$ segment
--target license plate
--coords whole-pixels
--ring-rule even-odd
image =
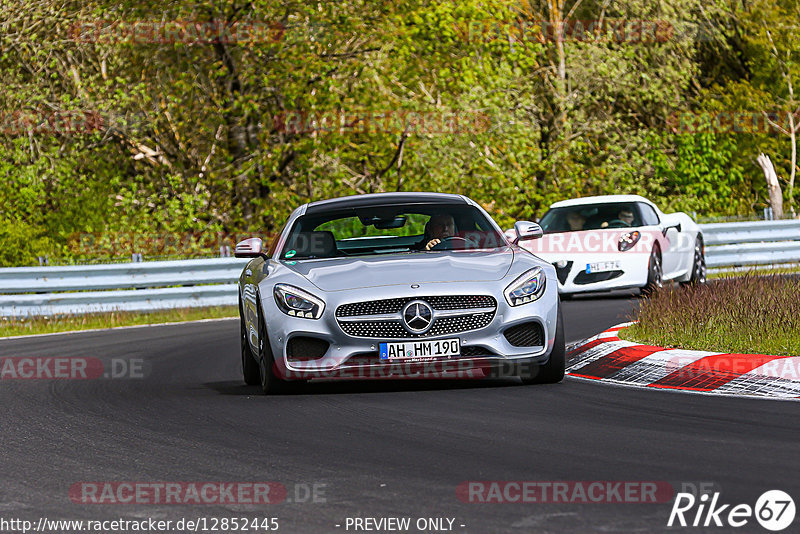
[[[397,359],[426,360],[440,358],[445,358],[460,355],[460,340],[456,338],[430,341],[413,341],[386,343],[379,343],[380,360],[393,360]]]
[[[620,269],[620,265],[619,261],[607,261],[605,262],[599,262],[595,263],[587,264],[586,269],[587,274],[602,272],[612,271]]]

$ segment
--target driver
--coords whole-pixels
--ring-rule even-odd
[[[616,220],[620,221],[629,227],[633,225],[634,220],[634,216],[633,211],[629,208],[623,208],[618,212]],[[608,228],[612,221],[604,221],[600,228]]]
[[[618,215],[619,220],[623,221],[630,227],[633,223],[634,219],[634,215],[632,210],[628,208],[623,208]]]
[[[454,218],[448,214],[439,214],[431,217],[427,223],[425,229],[425,237],[423,240],[425,250],[430,250],[444,239],[455,236],[455,225]]]

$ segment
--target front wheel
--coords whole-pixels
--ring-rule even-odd
[[[647,283],[642,290],[642,294],[645,296],[650,296],[663,287],[663,270],[660,251],[658,247],[654,247],[648,263],[648,274]]]
[[[543,365],[532,365],[520,374],[523,384],[529,385],[536,384],[557,383],[563,380],[565,373],[565,339],[562,314],[560,304],[558,308],[556,331],[553,348],[547,363]]]
[[[263,393],[267,395],[284,393],[288,388],[288,383],[280,378],[276,372],[276,367],[272,350],[267,335],[265,323],[259,312],[258,325],[259,323],[259,338],[258,342],[259,346],[258,362],[259,372],[259,381]],[[261,309],[259,303],[259,310]]]
[[[240,315],[240,328],[242,371],[244,380],[247,385],[258,385],[260,382],[260,372],[258,363],[255,359],[250,348],[244,319]]]

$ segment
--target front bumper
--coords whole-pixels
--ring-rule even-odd
[[[565,294],[622,289],[646,286],[647,281],[649,262],[649,255],[636,252],[622,252],[618,253],[595,254],[591,255],[583,254],[536,254],[541,258],[553,264],[557,271],[559,293]],[[594,274],[586,273],[587,265],[601,262],[618,262],[620,268]],[[560,261],[564,261],[568,264],[564,268],[556,265]]]
[[[486,369],[508,368],[508,362],[539,364],[547,363],[554,342],[558,310],[557,288],[554,280],[549,279],[545,292],[537,301],[514,307],[508,305],[503,296],[503,288],[497,287],[487,292],[487,283],[428,283],[411,290],[408,285],[382,287],[378,296],[374,288],[316,293],[327,303],[322,318],[316,320],[288,316],[279,310],[273,298],[271,285],[265,284],[260,293],[271,297],[261,299],[269,339],[278,372],[287,378],[321,378],[330,377],[353,378],[387,378],[401,374],[415,376],[447,378],[452,373],[468,376],[470,369]],[[346,334],[335,318],[336,309],[343,304],[398,298],[420,298],[453,295],[490,295],[498,302],[494,316],[486,326],[475,330],[427,337],[389,338],[358,337]],[[380,342],[414,342],[456,338],[460,340],[462,356],[441,360],[414,361],[398,360],[381,360],[378,354]],[[290,359],[288,348],[290,340],[299,337],[321,340],[329,344],[323,356],[307,361],[298,361],[294,353]],[[541,327],[541,343],[534,346],[514,346],[504,334],[508,328],[536,321]]]

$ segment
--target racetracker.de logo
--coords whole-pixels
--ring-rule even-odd
[[[304,362],[302,368],[288,369],[274,365],[273,372],[282,378],[290,380],[313,378],[351,380],[369,380],[384,379],[391,380],[462,379],[466,380],[512,378],[522,375],[536,376],[541,367],[535,362],[496,361],[490,362],[479,358],[475,360],[465,359],[454,360],[446,359],[429,360],[411,357],[379,364],[366,364],[362,366],[346,367],[331,370],[316,362]],[[297,361],[291,363],[297,366]]]
[[[667,130],[676,134],[693,134],[705,132],[719,134],[766,134],[791,132],[800,119],[800,110],[728,110],[708,112],[696,111],[682,111],[671,114],[667,119]]]
[[[665,366],[669,373],[675,373],[676,378],[691,378],[702,377],[716,373],[735,376],[750,373],[756,376],[763,376],[794,380],[800,379],[800,358],[794,357],[781,357],[741,354],[726,354],[694,355],[690,353],[670,357]]]
[[[464,481],[456,487],[456,494],[459,500],[466,503],[639,503],[666,503],[672,500],[674,493],[673,485],[664,481]]]
[[[416,361],[411,358],[407,360],[392,362],[380,365],[370,365],[329,370],[313,362],[306,363],[302,369],[282,369],[275,366],[274,371],[281,377],[287,379],[302,379],[314,376],[319,378],[349,380],[400,379],[473,379],[486,378],[494,369],[482,362],[473,363],[465,360],[450,360]]]
[[[294,135],[355,134],[456,135],[488,132],[492,126],[492,116],[487,113],[473,110],[443,109],[413,110],[407,109],[338,109],[334,110],[290,110],[274,115],[272,119],[272,130],[278,133]]]
[[[149,372],[149,367],[144,360],[136,358],[113,358],[105,360],[94,357],[2,357],[0,361],[0,380],[48,380],[53,379],[72,380],[144,378]]]
[[[281,503],[286,499],[287,491],[285,485],[274,482],[223,482],[217,481],[195,482],[126,482],[81,482],[73,484],[69,490],[69,499],[76,504],[157,504],[176,505],[199,504],[205,505],[236,504],[256,505]]]
[[[72,233],[67,238],[67,245],[74,253],[96,256],[115,256],[123,254],[142,253],[145,257],[176,254],[190,255],[210,251],[218,251],[225,247],[234,248],[236,243],[245,239],[256,237],[261,238],[264,243],[270,243],[277,235],[273,233],[235,232],[174,232],[152,233],[122,232],[97,232],[93,233]]]
[[[104,131],[115,124],[113,118],[109,115],[96,110],[59,110],[53,111],[15,110],[11,111],[0,112],[0,134],[14,136],[32,134],[63,135],[63,136],[85,134]]]
[[[547,43],[569,42],[664,43],[675,37],[676,29],[670,22],[663,20],[605,19],[571,19],[554,22],[549,20],[521,18],[511,21],[481,21],[475,20],[455,25],[456,34],[470,43],[486,43],[498,40],[522,43],[528,42]]]
[[[152,20],[85,20],[73,23],[68,32],[70,40],[77,42],[94,43],[184,44],[233,43],[274,43],[283,39],[286,29],[282,23],[275,21],[244,21],[232,22],[225,20],[174,20],[170,21]]]
[[[549,233],[538,239],[520,241],[520,246],[535,254],[616,254],[623,253],[627,255],[639,254],[649,256],[653,250],[653,246],[657,243],[663,248],[667,248],[671,251],[693,251],[695,245],[694,236],[689,232],[677,232],[673,233],[656,230],[638,229],[616,229],[603,228],[592,230]],[[511,239],[516,238],[512,229],[505,233]]]

